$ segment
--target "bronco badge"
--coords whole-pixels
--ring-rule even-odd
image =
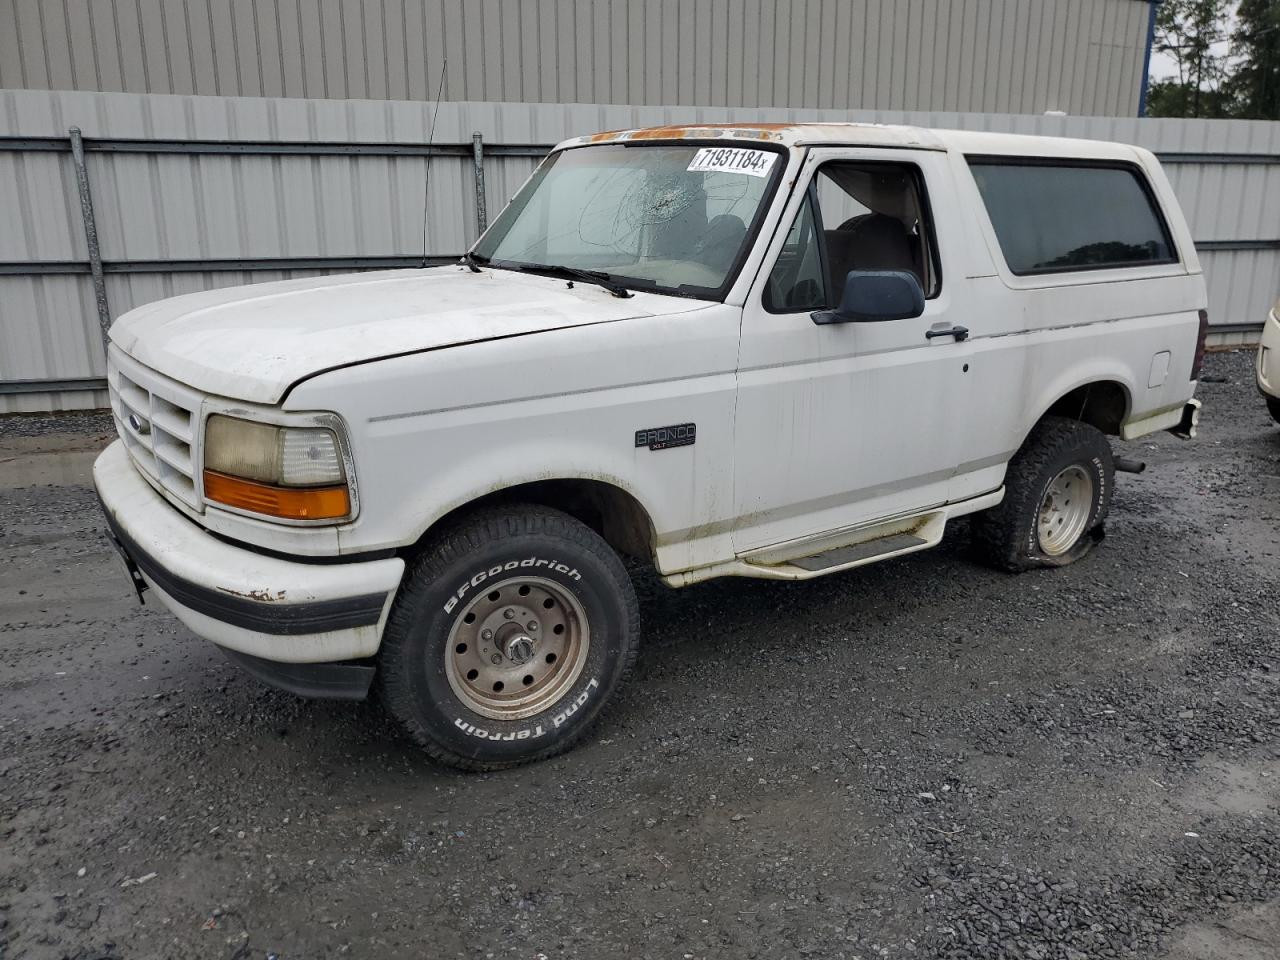
[[[649,450],[654,451],[694,444],[696,439],[696,423],[687,423],[679,425],[644,429],[635,432],[635,444],[637,448],[647,446]]]

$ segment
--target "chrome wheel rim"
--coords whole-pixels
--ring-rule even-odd
[[[1084,532],[1092,510],[1093,480],[1090,474],[1080,465],[1071,465],[1057,474],[1047,487],[1039,509],[1037,529],[1039,547],[1047,555],[1058,556],[1072,548]]]
[[[444,655],[447,680],[456,696],[473,712],[496,720],[518,720],[541,713],[558,702],[579,678],[586,661],[590,641],[588,620],[579,600],[560,584],[543,578],[515,577],[487,586],[460,612],[451,629]]]

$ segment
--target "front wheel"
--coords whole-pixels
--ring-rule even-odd
[[[390,615],[379,655],[380,694],[385,704],[414,739],[437,761],[468,770],[495,770],[545,758],[566,750],[582,736],[635,662],[638,631],[637,603],[632,584],[616,554],[594,531],[566,514],[538,506],[514,506],[483,510],[461,521],[430,545],[410,567]]]
[[[1109,509],[1114,483],[1114,465],[1107,437],[1090,425],[1062,417],[1046,417],[1036,426],[1010,462],[1005,479],[1006,496],[1000,505],[974,517],[972,528],[975,547],[993,566],[1014,573],[1038,567],[1065,565],[1083,557],[1101,536],[1103,523]]]

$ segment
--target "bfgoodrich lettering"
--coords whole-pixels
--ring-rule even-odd
[[[494,577],[520,569],[541,569],[552,570],[574,580],[581,581],[581,575],[577,570],[555,560],[531,557],[521,560],[513,560],[479,571],[457,589],[444,606],[445,613],[451,612],[462,598],[472,589]]]

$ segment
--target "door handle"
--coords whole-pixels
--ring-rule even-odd
[[[927,340],[932,340],[938,337],[953,336],[956,342],[961,342],[967,339],[969,335],[969,331],[966,326],[956,325],[949,328],[941,329],[931,329],[926,331],[925,335]]]

